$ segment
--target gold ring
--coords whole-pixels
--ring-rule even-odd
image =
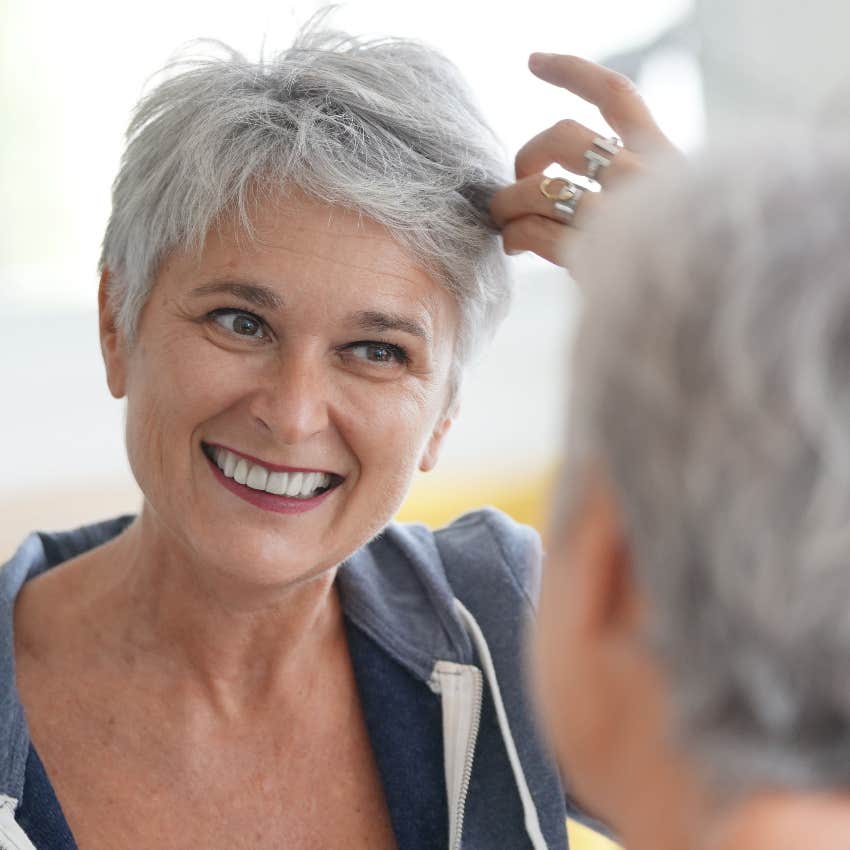
[[[558,177],[552,178],[548,177],[544,177],[541,182],[539,188],[544,197],[550,200],[556,201],[567,202],[571,200],[575,197],[578,187],[573,183],[567,179]],[[550,189],[551,186],[557,183],[563,184],[554,194]]]

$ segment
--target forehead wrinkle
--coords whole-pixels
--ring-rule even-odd
[[[315,259],[350,270],[361,271],[371,275],[379,275],[413,283],[418,275],[432,280],[423,269],[416,265],[414,260],[401,245],[385,233],[369,233],[362,230],[354,232],[337,231],[307,222],[297,222],[294,232],[307,232],[316,233],[323,237],[332,239],[334,246],[343,240],[358,240],[365,243],[377,243],[381,246],[391,246],[393,250],[393,257],[382,258],[383,262],[397,267],[399,260],[410,267],[410,275],[390,269],[383,269],[336,257],[320,248],[315,249],[294,244],[287,244],[288,240],[282,243],[275,235],[257,236],[253,241],[262,248],[282,250],[297,256]],[[379,252],[370,252],[369,256],[377,259]]]

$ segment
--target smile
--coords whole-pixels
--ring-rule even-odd
[[[334,474],[317,470],[282,470],[265,466],[255,460],[241,455],[231,450],[202,443],[203,452],[218,468],[224,477],[252,490],[296,500],[309,500],[321,495],[341,483],[342,478]]]

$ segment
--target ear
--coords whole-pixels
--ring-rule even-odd
[[[581,626],[596,638],[631,641],[638,639],[641,617],[641,596],[632,572],[632,564],[619,510],[612,492],[600,476],[591,486],[582,510],[581,541],[582,556],[576,560],[577,569],[572,578],[573,592],[579,595],[580,601],[576,608],[582,621]]]
[[[111,394],[116,398],[121,398],[126,394],[127,348],[124,335],[119,328],[113,311],[114,299],[111,295],[114,285],[114,280],[108,268],[104,268],[101,274],[98,297],[100,342],[106,371],[107,383]]]
[[[436,465],[443,442],[453,423],[459,408],[459,402],[453,402],[438,421],[425,447],[419,463],[419,470],[423,472],[431,471]]]

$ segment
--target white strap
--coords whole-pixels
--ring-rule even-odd
[[[500,729],[523,806],[525,828],[535,850],[548,850],[539,822],[537,809],[529,789],[522,765],[518,755],[504,706],[494,666],[487,642],[476,620],[459,600],[455,598],[455,606],[475,646],[491,691]]]

